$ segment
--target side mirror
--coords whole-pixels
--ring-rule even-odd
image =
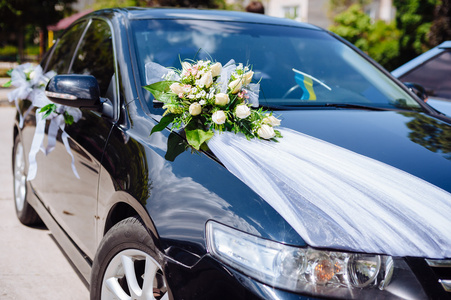
[[[405,85],[415,94],[422,100],[425,102],[427,102],[428,98],[428,96],[425,88],[421,85],[417,83],[405,82],[404,81],[404,85]]]
[[[101,103],[99,86],[96,78],[90,75],[56,75],[49,81],[45,89],[45,93],[48,98],[55,103],[78,108],[86,108],[98,111],[102,108],[102,103]]]

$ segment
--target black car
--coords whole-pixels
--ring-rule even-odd
[[[404,82],[408,82],[419,85],[423,89],[428,99],[428,104],[440,111],[448,116],[451,116],[451,71],[451,41],[446,41],[415,58],[392,71],[392,75]]]
[[[72,122],[43,123],[41,109],[29,100],[20,101],[14,132],[13,165],[17,216],[25,224],[44,222],[89,284],[92,299],[305,299],[309,298],[386,299],[449,299],[451,288],[451,122],[414,96],[406,87],[355,47],[329,32],[308,24],[254,14],[223,11],[131,8],[98,11],[81,18],[65,31],[40,64],[45,74],[57,73],[46,86],[47,98],[81,112]],[[226,142],[195,150],[188,145],[183,128],[151,133],[165,112],[162,103],[143,87],[149,84],[148,62],[180,69],[180,62],[188,59],[217,61],[224,65],[231,59],[253,67],[254,81],[260,83],[259,107],[273,113],[281,122],[282,137],[277,142],[254,139],[233,147],[235,135],[218,134]],[[50,144],[46,154],[39,152],[39,139]],[[65,112],[49,111],[58,119]],[[248,158],[242,154],[248,148]]]

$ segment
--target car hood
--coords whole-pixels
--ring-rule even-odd
[[[448,178],[451,174],[451,124],[422,113],[412,112],[380,111],[345,110],[329,110],[325,111],[294,111],[282,112],[280,116],[283,126],[328,142],[395,167],[429,182],[451,193],[451,182]]]
[[[451,257],[451,234],[447,228],[451,227],[451,199],[449,179],[451,168],[449,136],[451,129],[449,124],[422,113],[409,112],[350,110],[319,110],[285,111],[279,116],[284,127],[281,131],[284,137],[277,143],[247,140],[243,137],[235,137],[231,134],[216,135],[209,143],[210,148],[229,170],[263,198],[290,224],[309,245],[357,252],[380,253],[397,256],[417,256],[435,258]]]
[[[438,99],[431,97],[430,96],[427,102],[427,103],[435,109],[449,117],[451,117],[451,98],[450,100],[446,99]]]

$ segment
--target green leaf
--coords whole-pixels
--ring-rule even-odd
[[[160,122],[153,127],[150,134],[151,136],[154,132],[158,132],[163,130],[171,123],[172,123],[176,116],[177,115],[172,114],[168,114],[161,118]]]
[[[52,104],[54,103],[50,104],[49,104],[41,108],[42,109],[38,112],[44,113],[44,117],[43,115],[42,119],[46,119],[49,115],[55,111],[56,111],[56,104]]]
[[[72,115],[70,115],[66,110],[64,113],[64,119],[66,124],[68,125],[72,125],[74,123],[74,119]]]
[[[9,69],[6,73],[7,75],[11,77],[12,73],[14,69]]]
[[[194,126],[188,126],[185,128],[186,136],[187,140],[190,145],[197,150],[199,150],[202,144],[204,143],[214,136],[214,133],[211,131],[205,131]]]
[[[176,81],[159,81],[161,82],[157,82],[150,85],[144,86],[144,89],[150,91],[157,100],[163,101],[164,100],[160,99],[164,94],[169,92],[170,90],[170,86]]]
[[[9,81],[3,84],[2,87],[7,88],[11,86],[12,82],[12,80],[9,80]]]
[[[172,133],[168,136],[167,147],[167,151],[165,157],[166,160],[173,162],[177,156],[184,152],[186,150],[187,146],[186,141],[177,134],[176,133]]]

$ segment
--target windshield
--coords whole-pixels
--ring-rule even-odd
[[[180,69],[180,60],[189,59],[208,59],[225,64],[232,58],[238,63],[250,64],[255,72],[254,82],[260,82],[260,91],[259,100],[261,106],[284,109],[298,109],[304,107],[340,106],[344,105],[394,109],[421,109],[419,104],[389,78],[359,54],[326,32],[314,29],[271,25],[216,21],[194,20],[134,20],[132,26],[137,53],[141,82],[145,84],[145,63],[155,62],[166,67],[174,67]],[[152,106],[151,95],[146,93],[148,103]]]

